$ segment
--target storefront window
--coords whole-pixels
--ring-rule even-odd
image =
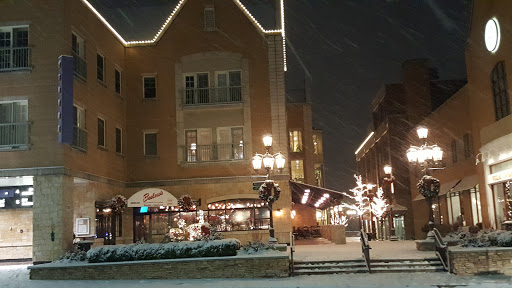
[[[0,187],[0,210],[5,209],[28,208],[33,208],[33,198],[34,190],[32,186],[17,186],[15,187]]]
[[[493,185],[493,190],[494,202],[496,214],[496,221],[498,229],[502,229],[505,227],[502,227],[503,222],[512,220],[512,196],[511,187],[512,181],[508,181],[504,183],[500,183]]]
[[[482,216],[480,198],[479,190],[479,186],[478,185],[475,187],[470,189],[471,200],[471,204],[473,220],[473,225],[475,225],[482,222]]]
[[[263,202],[259,200],[249,199],[237,199],[218,202],[208,204],[208,220],[211,225],[216,227],[218,231],[241,231],[263,229],[268,229],[269,225],[270,212]]]
[[[450,224],[454,224],[463,225],[464,217],[461,212],[460,197],[460,196],[459,192],[452,192],[447,194],[447,199],[449,204],[448,208],[449,212],[451,207],[451,213],[449,213],[450,219]]]

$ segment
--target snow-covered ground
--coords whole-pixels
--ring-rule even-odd
[[[354,274],[307,276],[273,279],[210,279],[188,280],[115,280],[109,281],[99,280],[67,281],[29,280],[27,265],[0,265],[0,288],[27,288],[31,287],[52,288],[85,288],[98,287],[121,288],[135,288],[146,287],[151,288],[174,287],[264,287],[285,287],[294,288],[299,287],[303,288],[316,287],[440,287],[478,287],[482,288],[493,287],[512,287],[512,278],[500,276],[463,277],[442,273],[420,273],[398,274],[389,273],[383,274]]]

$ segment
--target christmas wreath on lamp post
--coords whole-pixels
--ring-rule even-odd
[[[259,198],[264,201],[268,203],[271,207],[271,204],[279,199],[281,190],[279,187],[279,184],[275,183],[271,180],[267,180],[260,186],[259,191]]]
[[[418,188],[420,193],[427,199],[438,195],[440,190],[440,181],[436,178],[429,175],[424,175],[419,181],[417,185]]]

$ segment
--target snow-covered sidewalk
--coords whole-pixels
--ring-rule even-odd
[[[495,276],[461,277],[445,273],[371,274],[356,274],[305,276],[273,279],[211,279],[189,280],[147,280],[131,281],[125,280],[99,281],[63,281],[29,280],[27,265],[5,265],[0,267],[0,288],[27,288],[31,287],[46,288],[66,288],[70,287],[77,288],[103,287],[116,288],[137,288],[146,287],[151,288],[174,287],[247,287],[287,287],[291,288],[330,287],[447,287],[463,286],[484,288],[491,287],[512,287],[512,277]]]
[[[294,256],[295,260],[305,261],[320,260],[353,260],[362,258],[361,245],[358,237],[348,237],[346,244],[337,245],[321,238],[317,239],[299,240],[296,241],[296,252]],[[411,240],[405,241],[370,241],[370,259],[415,259],[436,258],[434,251],[417,251],[415,242]]]

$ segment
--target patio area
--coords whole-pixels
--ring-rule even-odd
[[[343,244],[337,245],[323,238],[315,238],[296,240],[296,247],[294,255],[294,260],[299,261],[318,261],[351,260],[362,259],[361,245],[358,237],[346,237],[347,243]],[[369,243],[371,248],[370,253],[371,259],[415,259],[436,258],[434,251],[420,251],[416,250],[416,243],[412,240],[406,240],[402,241],[370,241]]]

